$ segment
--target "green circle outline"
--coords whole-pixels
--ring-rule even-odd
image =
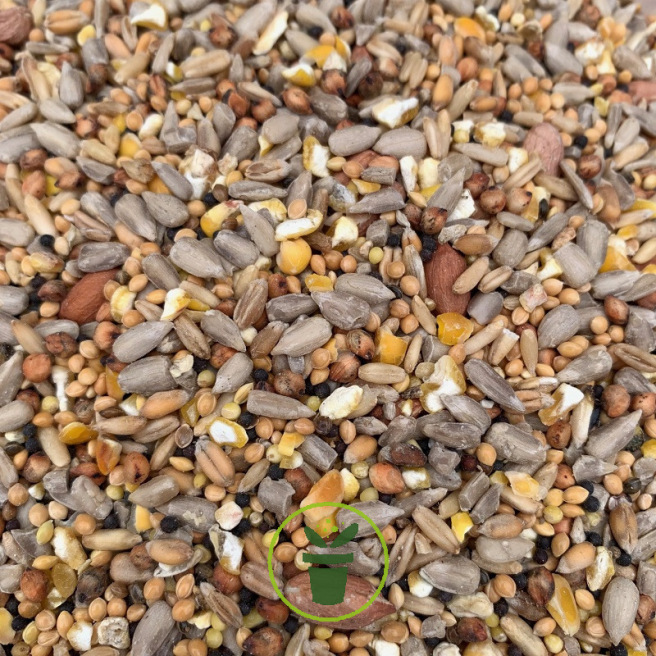
[[[352,618],[367,609],[381,593],[389,573],[389,551],[381,531],[367,515],[357,508],[346,504],[335,502],[317,502],[300,508],[289,516],[285,518],[276,531],[270,542],[267,559],[267,566],[269,577],[274,589],[281,600],[293,611],[304,618],[317,622],[336,622]],[[384,569],[382,578],[372,598],[355,611],[336,617],[320,617],[304,612],[292,604],[284,595],[276,583],[272,565],[273,552],[282,530],[287,523],[296,516],[308,510],[321,507],[334,507],[346,509],[355,513],[371,525],[380,541],[384,552]]]

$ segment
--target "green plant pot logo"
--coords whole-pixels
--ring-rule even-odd
[[[373,521],[358,508],[337,502],[318,502],[303,507],[286,517],[278,528],[270,544],[267,561],[269,576],[274,589],[281,600],[296,614],[314,622],[337,622],[350,619],[370,607],[383,590],[389,572],[389,552],[382,533]],[[277,584],[273,569],[273,552],[283,528],[295,517],[309,509],[331,507],[349,510],[370,524],[381,543],[384,556],[383,575],[378,586],[370,598],[360,607],[350,612],[334,617],[314,615],[299,608],[287,599]],[[327,606],[344,604],[348,571],[346,565],[354,561],[353,552],[337,553],[323,553],[303,553],[303,561],[314,566],[308,569],[312,599],[312,603]],[[348,526],[329,543],[310,527],[304,527],[305,533],[310,543],[319,548],[329,550],[342,547],[355,538],[358,532],[358,523],[353,523]],[[326,567],[329,565],[345,565],[342,567]]]
[[[347,575],[347,567],[321,569],[313,566],[309,571],[313,602],[325,605],[335,605],[344,602]],[[311,527],[305,527],[304,531],[310,543],[319,548],[335,548],[345,545],[356,536],[358,529],[357,523],[352,523],[328,545]],[[302,555],[304,562],[318,565],[345,564],[353,561],[353,553],[339,554],[314,554],[306,553]]]

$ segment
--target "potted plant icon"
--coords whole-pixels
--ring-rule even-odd
[[[347,567],[330,568],[310,567],[309,572],[313,603],[325,605],[335,605],[344,602],[347,577]],[[310,543],[319,548],[336,548],[344,545],[354,538],[358,530],[357,524],[353,523],[344,529],[329,545],[311,528],[305,527],[305,533]],[[319,565],[327,565],[344,564],[353,562],[354,557],[353,553],[335,554],[326,553],[318,554],[303,553],[303,562]]]

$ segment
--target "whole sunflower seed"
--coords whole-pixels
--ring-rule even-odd
[[[212,392],[216,394],[227,392],[235,392],[248,380],[253,370],[253,364],[249,356],[243,353],[236,353],[217,371],[215,382]]]
[[[88,273],[107,270],[122,266],[130,255],[129,248],[124,245],[117,242],[99,244],[89,243],[84,244],[80,249],[78,260],[78,266],[82,272]]]
[[[35,134],[39,142],[44,148],[57,156],[69,159],[75,159],[80,151],[80,141],[72,132],[61,126],[50,122],[43,123],[33,123],[31,127]]]
[[[579,326],[579,319],[576,310],[570,305],[561,304],[548,312],[538,326],[538,342],[539,348],[554,348],[568,340],[578,332]]]
[[[129,500],[133,503],[148,508],[153,508],[164,504],[177,496],[179,492],[178,484],[174,477],[165,475],[161,475],[139,486],[135,491],[130,494]]]
[[[28,403],[18,400],[14,400],[0,408],[0,431],[4,432],[16,430],[32,420],[34,414],[34,410]]]
[[[327,342],[332,334],[332,328],[328,321],[320,317],[311,317],[311,318],[295,323],[287,329],[271,352],[272,355],[285,355],[294,357],[299,356],[306,355]]]
[[[243,204],[240,209],[244,221],[244,225],[251,239],[262,254],[267,257],[272,257],[278,253],[280,245],[275,239],[275,232],[273,227],[269,221],[261,214],[252,210]]]
[[[174,228],[182,225],[189,219],[189,213],[186,204],[178,198],[169,194],[155,193],[148,191],[144,191],[141,196],[144,201],[149,212],[156,221],[168,228]]]
[[[370,502],[358,502],[351,505],[356,508],[362,510],[376,526],[382,529],[388,524],[398,517],[403,514],[403,511],[378,501]],[[370,523],[352,511],[345,509],[339,509],[335,520],[340,531],[354,522],[358,525],[358,530],[357,534],[360,539],[374,535],[374,530]]]
[[[608,585],[605,591],[602,606],[602,618],[607,631],[613,644],[617,645],[630,630],[633,625],[639,602],[639,592],[635,584],[627,578],[616,576]]]
[[[170,259],[175,265],[193,275],[201,277],[211,277],[220,278],[225,275],[225,271],[218,257],[218,253],[216,252],[208,241],[199,241],[189,238],[182,238],[175,242],[170,252]]]
[[[154,356],[138,360],[128,366],[119,373],[119,384],[124,391],[149,395],[158,391],[164,391],[176,388],[177,384],[170,372],[170,363],[167,357],[161,356]]]
[[[593,380],[601,379],[612,369],[612,359],[606,350],[592,347],[566,365],[556,376],[559,382],[575,385],[583,384]]]
[[[531,542],[525,539],[520,537],[503,540],[497,540],[483,536],[479,536],[476,540],[476,549],[483,559],[493,563],[503,563],[515,561],[519,561],[529,553],[533,546]]]
[[[260,255],[258,248],[254,243],[230,230],[222,230],[216,236],[213,242],[215,248],[220,255],[240,269],[243,269],[250,265],[255,263]]]
[[[357,126],[353,126],[332,132],[328,140],[328,144],[332,153],[337,156],[347,157],[371,148],[379,138],[381,131],[379,127]]]
[[[196,357],[206,360],[210,358],[211,353],[208,339],[189,316],[190,315],[184,313],[173,320],[176,334],[184,346]]]
[[[599,428],[592,431],[585,446],[586,453],[602,460],[605,460],[620,451],[632,438],[642,415],[642,410],[637,410],[625,416],[613,419]]]
[[[477,591],[480,579],[480,568],[470,560],[461,556],[450,556],[433,561],[419,570],[420,576],[437,588],[457,595],[470,595]]]
[[[505,409],[512,412],[524,412],[524,406],[508,383],[486,363],[480,360],[470,360],[465,365],[465,371],[471,382],[484,392],[488,397]]]
[[[252,390],[249,394],[247,404],[248,411],[254,414],[267,417],[291,420],[314,416],[314,412],[305,405],[297,400],[274,393],[258,390]]]
[[[113,352],[117,359],[128,364],[141,358],[157,347],[163,338],[170,332],[173,327],[172,322],[147,321],[132,328],[117,338],[113,346]]]
[[[149,608],[137,625],[132,641],[131,649],[134,656],[143,656],[156,653],[159,647],[166,643],[170,632],[174,629],[175,623],[172,617],[171,609],[167,603],[163,601],[157,601]]]
[[[180,278],[175,268],[168,259],[159,253],[151,253],[142,260],[142,269],[150,281],[158,288],[168,290],[180,287]]]
[[[234,310],[233,319],[240,330],[244,330],[252,325],[257,321],[264,310],[266,303],[268,294],[268,290],[266,280],[258,279],[251,282],[245,292],[239,300]]]
[[[321,312],[328,321],[333,325],[344,330],[350,330],[364,327],[369,318],[370,310],[369,305],[358,296],[346,293],[342,291],[337,291],[333,292],[312,292],[311,297],[317,304]]]
[[[239,329],[233,320],[225,314],[216,310],[209,310],[203,314],[201,321],[201,329],[215,341],[229,347],[241,352],[245,352],[246,346],[244,342]]]
[[[505,459],[520,464],[527,464],[544,461],[545,455],[545,446],[529,433],[513,425],[496,423],[492,425],[482,440],[494,446],[500,456]]]

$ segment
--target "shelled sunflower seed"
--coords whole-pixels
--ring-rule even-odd
[[[238,1],[7,0],[0,10],[0,653],[66,656],[241,656],[511,656],[656,654],[656,313],[656,7],[652,4],[556,0],[532,2]],[[331,618],[334,608],[312,602],[310,560],[327,555],[334,533],[355,522],[359,533],[335,555],[351,554],[341,616],[367,605],[379,584],[383,592],[358,615],[324,624],[295,611]],[[317,501],[353,506],[373,522],[346,508],[311,508]],[[330,545],[309,545],[308,526]]]

